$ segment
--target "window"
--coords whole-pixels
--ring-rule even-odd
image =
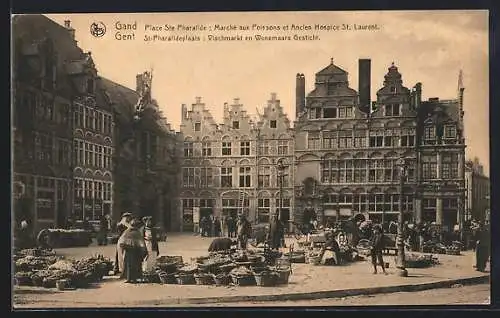
[[[384,209],[384,205],[385,201],[384,194],[380,194],[376,193],[378,194],[369,194],[368,197],[368,210],[371,212],[382,212]]]
[[[222,142],[222,155],[225,156],[230,156],[231,154],[231,142]]]
[[[74,123],[75,127],[83,127],[84,121],[84,111],[82,106],[81,105],[77,105],[75,106],[74,119]]]
[[[207,157],[212,155],[211,150],[211,143],[209,141],[206,141],[202,142],[202,156]]]
[[[240,167],[239,172],[240,170],[239,182],[239,186],[242,187],[251,187],[251,168],[249,167]]]
[[[288,153],[288,140],[278,140],[278,155],[287,155]]]
[[[458,155],[454,153],[450,153],[452,154],[443,154],[442,157],[441,171],[441,175],[440,177],[444,179],[451,179],[458,178]]]
[[[201,168],[201,186],[204,187],[209,187],[213,186],[213,169],[211,168]]]
[[[352,148],[352,131],[340,131],[339,134],[339,142],[338,147],[341,148]]]
[[[194,187],[195,185],[195,169],[193,168],[182,168],[183,186],[184,187]]]
[[[202,123],[199,122],[195,123],[194,128],[196,132],[202,131],[201,130],[201,124]]]
[[[413,147],[415,144],[415,129],[413,128],[403,128],[401,135],[401,146],[404,147]]]
[[[271,175],[269,166],[264,166],[259,168],[258,182],[258,186],[261,188],[269,188],[270,186],[270,175]]]
[[[384,163],[384,171],[385,169],[384,175],[385,173],[384,178],[386,182],[392,182],[393,180],[397,180],[398,172],[398,167],[394,164],[394,160],[392,159],[386,159]]]
[[[323,108],[323,118],[337,118],[337,109],[335,108]],[[321,108],[316,108],[316,114],[315,118],[321,118],[320,116],[321,112]]]
[[[103,166],[103,146],[99,146],[101,145],[97,146],[97,161],[96,166],[100,168],[104,167]]]
[[[364,159],[355,159],[354,162],[354,183],[363,183],[367,182],[366,174],[366,165],[367,161]]]
[[[351,159],[346,159],[342,160],[339,160],[338,164],[339,172],[339,183],[345,183],[352,182],[353,176],[353,163]]]
[[[437,128],[428,126],[424,128],[424,144],[428,144],[430,145],[435,144],[436,134],[436,129]]]
[[[262,155],[268,155],[269,153],[269,142],[267,141],[260,141],[259,146],[259,154]]]
[[[337,132],[333,131],[323,131],[323,148],[326,149],[333,149],[337,148]]]
[[[356,131],[358,130],[354,131],[354,147],[357,148],[362,148],[366,147],[366,131]]]
[[[242,141],[244,142],[240,142],[240,155],[245,156],[251,155],[250,154],[250,142],[248,141]]]
[[[95,119],[96,125],[95,129],[100,132],[102,132],[103,129],[102,125],[103,121],[103,113],[99,112],[96,112],[96,117]]]
[[[289,186],[289,166],[285,166],[283,170],[277,172],[278,180],[278,186],[287,187]],[[280,182],[282,182],[282,185],[280,185]]]
[[[320,133],[319,131],[315,131],[315,132],[310,131],[309,133],[308,131],[308,149],[320,149]]]
[[[436,155],[427,155],[422,157],[422,175],[424,179],[436,179],[437,177],[437,159]]]
[[[233,121],[232,124],[232,128],[235,129],[239,129],[239,121]]]
[[[392,93],[396,93],[396,91],[397,91],[395,86],[390,86],[390,92]]]
[[[84,165],[85,163],[84,141],[78,141],[78,161],[77,159],[78,165]]]
[[[93,79],[88,79],[87,82],[87,93],[92,94],[94,93],[94,83]]]
[[[395,147],[399,146],[399,140],[398,131],[388,130],[385,132],[384,141],[384,147]]]
[[[269,222],[270,208],[270,199],[268,198],[259,198],[258,201],[258,222],[261,223],[265,223]]]
[[[92,155],[90,145],[89,143],[85,143],[85,165],[91,165],[91,157]]]
[[[353,116],[352,109],[352,107],[341,107],[339,108],[338,109],[338,118],[349,118]]]
[[[457,131],[455,126],[453,125],[445,125],[444,128],[444,139],[452,139],[450,140],[445,140],[445,143],[448,143],[455,140],[453,139],[456,139],[457,135]]]
[[[193,157],[194,155],[194,143],[191,141],[185,141],[184,144],[184,157]]]
[[[372,182],[376,183],[380,182],[384,182],[384,170],[385,168],[383,160],[379,159],[371,159],[368,161],[369,167],[369,182]]]
[[[379,130],[377,131],[370,131],[369,144],[370,147],[382,147],[383,145],[383,131]]]
[[[277,124],[276,120],[271,120],[270,123],[270,128],[277,128]]]
[[[332,159],[327,159],[329,160],[324,160],[321,164],[321,179],[323,183],[337,183],[338,181],[338,170],[337,161]]]
[[[387,104],[389,105],[385,105],[385,111],[384,115],[387,116],[400,116],[400,104]]]
[[[221,187],[232,187],[232,168],[223,168],[225,167],[221,168]]]

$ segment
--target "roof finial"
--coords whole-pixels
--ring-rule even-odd
[[[333,56],[331,59],[331,63],[333,66]]]
[[[464,89],[463,82],[463,73],[461,69],[460,69],[459,73],[458,82],[458,88],[459,90]]]
[[[392,61],[391,66],[391,67],[395,67],[395,65],[394,61]]]

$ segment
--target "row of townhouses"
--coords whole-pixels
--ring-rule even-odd
[[[62,26],[41,15],[20,15],[13,18],[13,209],[16,220],[27,219],[34,229],[68,226],[68,221],[97,220],[103,215],[111,215],[115,220],[124,212],[154,216],[163,228],[173,231],[192,231],[203,216],[214,215],[222,218],[243,213],[255,224],[267,223],[274,212],[284,221],[304,222],[314,214],[323,222],[345,218],[361,213],[378,222],[395,220],[400,209],[400,197],[406,220],[434,222],[448,228],[474,217],[484,218],[489,205],[489,180],[477,165],[466,164],[463,116],[464,87],[460,75],[456,97],[450,100],[431,99],[422,101],[422,85],[418,83],[408,89],[395,63],[389,67],[375,101],[371,100],[371,60],[359,59],[359,86],[357,91],[349,86],[348,73],[332,62],[314,75],[314,89],[306,94],[306,75],[298,73],[296,79],[296,114],[293,124],[285,113],[277,94],[273,93],[255,117],[249,114],[240,99],[224,104],[223,120],[219,123],[199,96],[191,106],[182,105],[180,132],[173,131],[152,95],[152,70],[136,75],[136,89],[131,89],[100,76],[91,54],[79,48],[69,20]]]

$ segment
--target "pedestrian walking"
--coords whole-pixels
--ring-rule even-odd
[[[371,244],[371,259],[373,267],[373,274],[377,274],[377,265],[380,265],[384,274],[388,274],[385,269],[385,264],[383,259],[382,252],[384,248],[384,236],[380,225],[377,224],[373,226],[373,233],[370,240]]]
[[[242,250],[246,250],[249,237],[250,237],[252,229],[250,222],[247,220],[244,214],[241,214],[238,221],[237,226],[237,238],[239,245],[239,246]]]
[[[490,254],[490,235],[488,227],[485,225],[481,225],[479,230],[477,232],[476,251],[475,256],[476,254],[476,270],[484,273]]]
[[[140,230],[142,225],[140,221],[134,218],[130,223],[130,225],[128,229],[124,231],[118,242],[119,246],[123,251],[124,266],[123,271],[123,277],[126,278],[126,283],[135,283],[142,278],[142,265],[143,260],[147,254],[147,251],[143,235]]]

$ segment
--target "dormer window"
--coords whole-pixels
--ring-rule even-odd
[[[444,138],[449,139],[457,138],[456,137],[457,133],[456,128],[454,125],[446,125],[444,128]]]
[[[201,132],[201,124],[202,123],[199,122],[195,123],[195,127],[194,125],[195,131],[199,132],[200,130]]]
[[[87,93],[92,94],[94,94],[94,80],[92,79],[88,79],[87,82]]]
[[[387,104],[389,105],[385,105],[385,116],[399,116],[400,114],[400,104]]]
[[[239,121],[233,121],[232,126],[233,129],[239,129]]]
[[[271,120],[270,123],[270,128],[277,128],[277,124],[276,120]]]

